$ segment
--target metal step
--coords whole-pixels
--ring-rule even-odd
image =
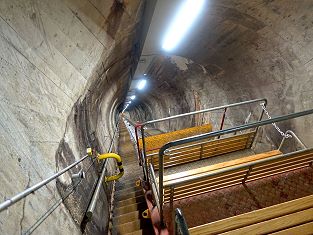
[[[145,199],[143,195],[139,195],[141,196],[136,197],[123,200],[117,201],[114,202],[114,204],[116,208],[126,206],[132,204],[140,203],[145,201]]]
[[[143,235],[143,231],[142,230],[138,230],[130,233],[124,234],[127,235]]]
[[[140,188],[139,190],[126,192],[126,191],[123,193],[115,194],[114,199],[114,200],[119,201],[128,199],[137,197],[143,195],[143,192]]]
[[[141,203],[137,203],[120,207],[114,209],[114,215],[116,215],[116,216],[128,213],[135,211],[140,211],[140,212],[144,211],[147,207],[145,203],[143,202]]]
[[[133,212],[132,212],[125,214],[117,216],[114,216],[112,219],[113,225],[115,225],[127,223],[137,220],[139,220],[140,216],[139,211],[135,211]]]

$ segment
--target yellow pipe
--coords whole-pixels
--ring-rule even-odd
[[[120,173],[116,175],[105,177],[105,182],[109,182],[115,180],[116,180],[122,177],[124,173],[123,164],[122,166],[122,161],[121,157],[117,154],[113,153],[108,153],[104,154],[98,154],[97,157],[98,160],[103,160],[109,158],[114,158],[117,162],[117,163]]]

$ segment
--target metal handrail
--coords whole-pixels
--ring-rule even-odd
[[[24,198],[28,196],[30,194],[36,191],[58,177],[71,169],[75,166],[83,161],[87,158],[88,158],[88,155],[85,155],[85,156],[68,166],[62,170],[58,172],[46,179],[36,184],[8,199],[2,203],[0,205],[0,212],[1,212],[19,201]]]
[[[202,113],[209,112],[221,109],[223,109],[231,107],[239,106],[247,104],[259,102],[263,102],[266,106],[267,104],[267,99],[265,98],[259,98],[261,99],[257,99],[246,101],[230,104],[216,107],[212,108],[205,109],[197,111],[190,112],[188,113],[180,114],[168,117],[158,119],[145,122],[140,125],[146,126],[144,125],[146,125],[164,121],[172,119],[174,119],[182,117],[189,116]]]
[[[189,235],[188,225],[187,224],[184,216],[181,209],[180,208],[176,208],[175,210],[174,233],[176,235]],[[178,229],[181,232],[179,233],[178,234]]]
[[[57,178],[77,165],[83,161],[88,158],[89,155],[87,154],[80,159],[68,166],[62,170],[56,173],[44,180],[34,185],[10,198],[6,200],[2,203],[0,205],[0,212],[1,212],[9,207],[13,205],[30,194],[38,190],[53,180]],[[113,137],[114,138],[112,138],[109,151],[111,151],[113,146],[115,135],[118,127],[118,123]],[[105,163],[103,169],[105,169],[106,165]]]
[[[304,149],[308,148],[307,147],[294,132],[290,130],[287,130],[285,133],[278,149],[279,150],[281,149],[286,139],[288,139],[285,137],[289,135],[288,134],[292,135],[297,141],[301,146]]]
[[[106,170],[108,162],[108,160],[106,159],[103,165],[100,176],[98,179],[98,181],[96,187],[89,205],[86,214],[86,218],[87,216],[88,221],[91,221],[92,217],[93,216],[96,204],[97,203],[100,192],[101,186],[105,177]],[[114,142],[115,137],[118,131],[118,129],[119,123],[120,119],[117,123],[112,139],[111,143],[109,147],[108,153],[110,153],[112,150]]]
[[[227,134],[243,130],[254,128],[258,128],[258,127],[270,124],[287,120],[296,118],[307,115],[313,114],[313,109],[309,110],[280,116],[270,119],[242,125],[223,130],[215,131],[203,134],[185,138],[170,142],[161,147],[159,151],[159,193],[160,214],[161,224],[163,221],[163,194],[164,196],[163,187],[163,176],[164,166],[163,157],[166,150],[171,147],[196,141],[202,140],[207,138],[212,137],[218,136],[223,134]]]

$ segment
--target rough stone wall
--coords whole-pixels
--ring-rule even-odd
[[[116,120],[116,110],[126,93],[130,75],[133,71],[138,55],[138,33],[143,6],[143,1],[128,1],[74,0],[2,0],[0,4],[0,126],[0,146],[1,156],[0,177],[0,200],[2,201],[49,176],[78,159],[85,154],[86,146],[92,146],[101,151],[107,150]],[[55,181],[0,214],[0,234],[20,234],[28,230],[63,194],[70,185],[70,174],[59,178],[57,186]],[[99,165],[92,165],[86,180],[68,200],[54,211],[37,229],[34,234],[80,234],[83,214],[88,204],[97,176]],[[102,189],[94,220],[85,227],[87,234],[103,234],[107,232],[108,205],[110,186]],[[86,170],[90,163],[87,159],[83,164],[73,169],[71,173],[76,172],[82,168]]]
[[[196,109],[193,91],[197,91],[202,107],[212,107],[218,105],[256,98],[266,98],[270,101],[268,108],[272,116],[313,108],[312,100],[313,42],[313,2],[309,0],[297,1],[287,0],[283,1],[279,0],[264,1],[260,0],[218,0],[209,1],[194,28],[190,31],[190,35],[178,49],[168,56],[167,61],[171,61],[173,69],[168,70],[169,62],[153,62],[151,74],[152,83],[161,78],[162,83],[174,81],[171,93],[160,91],[145,95],[143,102],[149,105],[155,118],[168,115],[167,109],[176,102],[176,106],[183,106],[185,111],[192,111]],[[293,129],[307,144],[312,146],[313,142],[308,126],[313,124],[312,117],[306,117],[287,122],[280,123],[282,130]],[[262,139],[271,140],[277,145],[281,139],[277,131],[268,125]],[[183,99],[179,98],[181,93],[185,94]],[[164,105],[168,106],[164,108],[159,108]],[[157,74],[152,70],[158,70]]]

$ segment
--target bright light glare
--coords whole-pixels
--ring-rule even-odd
[[[132,100],[133,100],[137,97],[134,95],[133,95],[129,98]]]
[[[174,19],[170,25],[163,40],[162,47],[165,51],[170,51],[174,49],[180,42],[192,25],[199,14],[204,4],[205,0],[185,0],[185,1],[180,8]]]
[[[140,90],[144,88],[146,84],[146,80],[141,80],[138,84],[137,88]]]

